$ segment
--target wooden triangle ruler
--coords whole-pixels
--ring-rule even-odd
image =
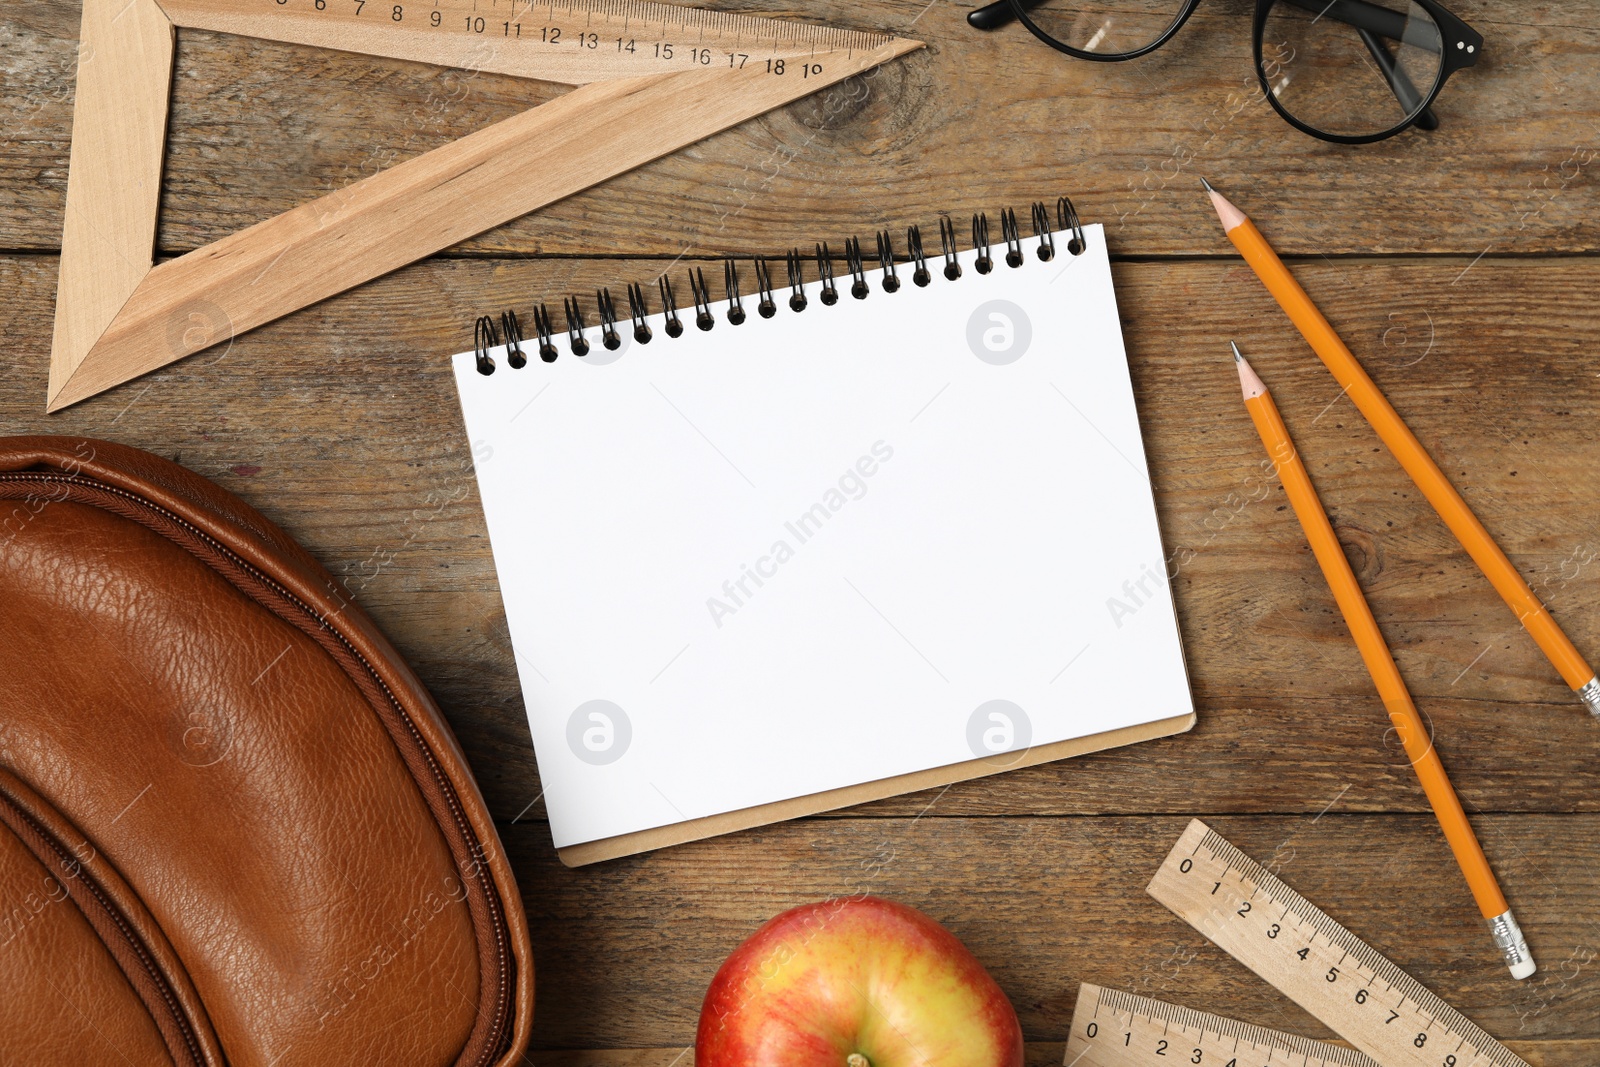
[[[919,42],[877,34],[628,0],[84,0],[69,176],[47,406],[55,411],[400,267],[760,114],[922,47]],[[175,37],[181,26],[576,85],[572,92],[157,266],[153,257]]]

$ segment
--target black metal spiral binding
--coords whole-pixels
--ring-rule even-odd
[[[616,330],[617,319],[615,306],[608,288],[601,288],[596,292],[597,307],[601,322],[602,344],[608,350],[614,351],[620,347],[621,339]]]
[[[859,240],[853,236],[846,239],[845,250],[847,265],[852,277],[851,293],[854,298],[860,300],[865,299],[870,293],[870,287],[866,280],[862,252]]]
[[[495,365],[493,358],[488,354],[490,350],[499,347],[499,340],[493,318],[487,315],[477,317],[474,328],[474,351],[476,367],[481,375],[490,375],[494,373]]]
[[[892,243],[892,236],[889,231],[884,230],[877,233],[877,246],[880,265],[882,273],[880,284],[885,292],[892,293],[899,291],[900,283],[897,275]]]
[[[921,234],[919,226],[913,225],[908,227],[907,234],[908,254],[909,260],[914,266],[912,277],[913,283],[919,287],[925,287],[930,284],[931,276],[927,266]]]
[[[818,271],[822,286],[819,297],[824,305],[831,306],[838,302],[838,294],[835,284],[831,254],[826,243],[819,243],[816,247],[816,257],[818,265]]]
[[[803,287],[803,262],[798,249],[791,249],[788,254],[786,263],[791,293],[788,303],[792,311],[801,312],[805,310],[808,302]]]
[[[514,311],[509,309],[501,314],[501,325],[507,347],[507,363],[514,369],[520,369],[527,364],[526,356],[521,347],[523,336],[519,321]]]
[[[702,269],[694,266],[688,272],[692,296],[696,311],[695,323],[701,331],[710,331],[714,326],[716,321],[710,306],[711,300]]]
[[[652,332],[647,322],[648,308],[643,288],[638,283],[629,283],[628,289],[630,312],[633,324],[633,333],[635,341],[641,344],[648,344],[652,338]]]
[[[731,257],[725,261],[725,288],[728,306],[726,316],[730,324],[736,326],[744,323],[746,316],[743,306],[736,263]]]
[[[563,300],[563,308],[568,330],[569,347],[575,356],[582,357],[587,355],[590,350],[589,342],[583,336],[585,325],[577,297],[568,297]]]
[[[682,335],[684,329],[681,321],[678,316],[678,307],[675,295],[669,277],[663,273],[658,279],[658,286],[663,304],[663,312],[665,317],[664,328],[669,337],[676,338]]]
[[[547,363],[555,361],[558,357],[558,353],[553,341],[553,331],[548,308],[542,303],[536,307],[534,315],[534,322],[539,341],[539,354],[542,361]]]
[[[946,216],[941,216],[940,221],[940,240],[945,263],[943,274],[946,279],[952,281],[959,280],[962,272],[957,257],[956,232],[953,222]]]
[[[1074,256],[1080,255],[1086,250],[1087,244],[1078,213],[1069,198],[1062,196],[1057,199],[1058,230],[1071,230],[1073,235],[1068,244],[1068,252]]]
[[[496,320],[488,315],[475,319],[473,352],[477,371],[486,376],[496,372],[494,352],[503,346],[507,365],[516,370],[528,364],[523,329],[515,311],[507,310]],[[1064,248],[1075,257],[1088,248],[1082,222],[1071,200],[1063,195],[1055,202],[1054,219],[1046,201],[1029,205],[1039,260],[1052,260],[1057,254],[1056,233],[1070,233]],[[890,230],[876,232],[878,286],[884,294],[897,293],[902,285],[896,265],[906,262],[914,285],[926,288],[932,280],[920,227],[912,224],[906,230],[907,254],[902,258],[896,255]],[[702,266],[687,268],[696,325],[701,332],[713,329],[717,318]],[[591,351],[583,309],[577,297],[565,297],[562,304],[568,350],[580,358]],[[860,240],[851,235],[843,245],[853,299],[865,300],[873,293]],[[601,288],[595,292],[601,344],[612,352],[622,346],[616,305],[609,289]],[[738,263],[731,258],[724,261],[725,319],[733,326],[747,322]],[[995,268],[988,215],[980,212],[972,215],[973,270],[988,275]],[[759,257],[752,259],[757,315],[770,320],[778,313],[769,261]],[[1000,235],[1005,245],[1004,262],[1013,269],[1022,266],[1027,260],[1016,212],[1008,207],[1000,212]],[[947,215],[938,219],[943,278],[953,282],[962,277],[955,223]],[[630,282],[627,289],[633,339],[642,345],[651,342],[650,312],[644,286]],[[789,309],[798,313],[808,308],[804,257],[797,247],[786,254]],[[546,364],[558,359],[554,324],[548,307],[541,302],[532,310],[539,357]],[[834,261],[828,243],[814,246],[819,278],[818,299],[826,306],[839,301]],[[676,339],[685,333],[674,288],[667,273],[656,279],[662,302],[663,330]]]
[[[754,261],[754,265],[759,294],[758,307],[758,314],[763,318],[771,319],[775,314],[776,308],[769,268],[764,258],[757,257]]]
[[[973,232],[973,246],[977,254],[973,267],[980,274],[989,274],[993,269],[994,264],[990,249],[989,223],[986,213],[978,213],[973,216],[972,228]]]
[[[1001,216],[1002,237],[1007,247],[1005,261],[1010,268],[1020,268],[1025,261],[1019,228],[1014,210],[1007,208],[1002,211]]]
[[[1032,206],[1032,220],[1035,233],[1039,240],[1038,256],[1041,261],[1048,261],[1054,258],[1055,252],[1054,238],[1049,223],[1049,216],[1045,205],[1041,202],[1035,202]]]

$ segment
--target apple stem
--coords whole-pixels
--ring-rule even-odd
[[[846,1067],[871,1067],[870,1062],[865,1056],[857,1052],[852,1052],[847,1058],[846,1063]]]

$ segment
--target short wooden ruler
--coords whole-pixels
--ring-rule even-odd
[[[1083,982],[1080,989],[1064,1063],[1070,1067],[1131,1067],[1135,1065],[1198,1065],[1202,1067],[1379,1067],[1362,1052]]]
[[[1387,959],[1200,821],[1192,821],[1147,887],[1150,894],[1243,964],[1383,1067],[1527,1067],[1526,1063]],[[1169,1064],[1170,1058],[1151,1059],[1141,1058],[1090,1060],[1094,1064]],[[1302,1063],[1301,1059],[1278,1059],[1279,1063]],[[1215,1063],[1202,1055],[1201,1066]],[[1084,1025],[1075,1023],[1075,1039]],[[1266,1067],[1272,1060],[1247,1066]]]

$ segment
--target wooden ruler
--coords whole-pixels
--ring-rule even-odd
[[[1524,1062],[1386,958],[1275,877],[1199,820],[1192,821],[1147,887],[1149,894],[1383,1067],[1528,1067]]]
[[[1122,1067],[1196,1064],[1202,1067],[1380,1067],[1373,1059],[1358,1051],[1083,982],[1080,989],[1064,1062],[1069,1067]]]
[[[887,41],[883,35],[636,0],[280,0],[157,0],[177,25],[571,84],[685,71],[751,69],[803,83],[821,76],[835,56],[847,63],[855,53],[870,53]]]
[[[47,407],[58,409],[393,270],[774,108],[890,61],[922,45],[893,36],[626,0],[88,0],[84,0],[73,135]],[[175,32],[185,26],[575,85],[567,94],[170,261],[152,265]]]

